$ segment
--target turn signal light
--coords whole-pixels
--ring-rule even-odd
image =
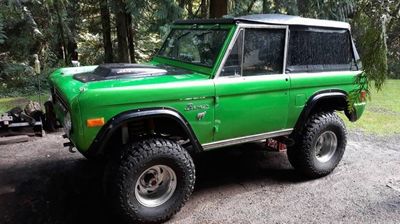
[[[103,116],[102,118],[98,118],[88,119],[87,122],[87,127],[99,127],[104,125],[105,123]]]
[[[360,101],[362,102],[366,101],[367,93],[365,90],[362,90],[360,93]]]

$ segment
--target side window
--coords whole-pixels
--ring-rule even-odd
[[[352,50],[352,45],[349,32],[345,30],[316,29],[312,28],[294,28],[290,30],[290,34],[287,71],[292,73],[299,72],[313,72],[326,71],[349,70],[354,70],[354,60]]]
[[[221,71],[220,76],[240,76],[241,74],[241,68],[243,45],[243,30],[241,30],[231,51]]]
[[[286,31],[283,29],[260,29],[246,28],[245,31],[241,30],[221,72],[220,76],[250,76],[272,74],[278,74],[282,73],[283,67],[284,48],[285,42],[285,35]]]
[[[286,31],[283,29],[245,29],[244,46],[243,71],[243,76],[265,75],[268,74],[278,74],[282,73],[283,65],[284,50],[285,40],[285,35]]]

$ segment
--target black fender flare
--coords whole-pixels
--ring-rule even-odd
[[[348,102],[347,98],[348,94],[344,91],[339,89],[327,89],[329,90],[325,90],[319,91],[315,93],[309,98],[304,107],[297,121],[295,126],[295,130],[300,130],[307,121],[307,120],[318,103],[324,101],[322,100],[326,100],[337,99],[342,100],[346,103],[345,104],[344,108],[341,109],[345,111],[346,116],[348,117],[350,121],[353,121],[357,119],[356,117],[356,113],[352,113],[348,111],[347,106],[347,102]],[[332,106],[335,107],[336,105]]]
[[[202,151],[202,148],[188,121],[177,111],[171,108],[162,107],[160,108],[151,108],[131,110],[123,112],[119,114],[108,120],[106,124],[101,128],[88,150],[83,153],[89,157],[97,157],[103,153],[106,145],[108,141],[115,132],[117,130],[125,123],[145,118],[158,118],[162,117],[166,118],[170,118],[176,121],[180,125],[187,135],[193,146],[193,152],[198,152]]]

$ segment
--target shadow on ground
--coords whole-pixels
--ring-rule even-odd
[[[10,188],[9,193],[0,194],[0,223],[98,223],[114,223],[108,207],[102,193],[102,168],[84,159],[59,160],[41,160],[30,163],[18,164],[6,171],[0,173],[0,189]],[[195,191],[201,191],[223,186],[238,182],[243,183],[260,180],[264,182],[293,183],[303,181],[290,166],[284,153],[266,152],[260,144],[247,144],[242,146],[213,151],[202,154],[195,158],[197,177],[197,181]]]

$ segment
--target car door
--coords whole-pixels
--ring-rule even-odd
[[[284,131],[287,119],[289,95],[288,93],[289,85],[289,78],[287,74],[284,74],[284,66],[287,37],[287,26],[252,25],[239,28],[234,44],[230,46],[227,53],[229,54],[222,65],[223,67],[214,79],[216,94],[214,136],[214,141],[218,141],[243,137],[259,136],[272,132]]]

